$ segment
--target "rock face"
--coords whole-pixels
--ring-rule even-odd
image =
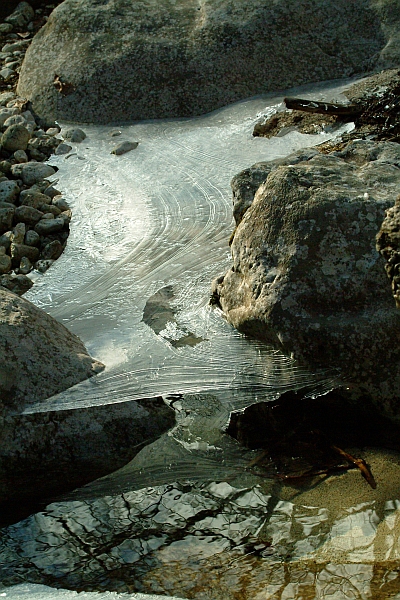
[[[19,412],[27,405],[47,398],[101,371],[104,366],[89,356],[82,342],[61,324],[31,303],[2,288],[0,288],[0,412]]]
[[[267,163],[264,168],[266,181],[257,188],[252,204],[250,198],[261,178],[262,165],[258,165],[238,176],[233,183],[235,189],[238,226],[232,244],[233,267],[225,276],[216,281],[213,297],[221,306],[230,322],[241,331],[273,343],[311,367],[336,367],[345,385],[356,393],[371,396],[389,415],[400,418],[400,405],[397,398],[400,387],[400,313],[396,310],[384,268],[384,262],[375,248],[375,236],[388,208],[392,205],[400,179],[400,145],[388,142],[376,143],[360,140],[351,143],[341,152],[323,155],[314,150],[298,153],[284,160]]]
[[[371,0],[329,0],[325,2],[266,0],[261,3],[257,0],[171,0],[138,2],[85,0],[66,0],[54,10],[47,23],[35,37],[26,54],[20,75],[18,93],[32,101],[35,111],[43,117],[85,122],[110,122],[118,120],[196,115],[251,95],[309,82],[341,77],[379,67],[398,66],[399,46],[396,38],[400,16],[399,5],[393,0],[375,2]]]

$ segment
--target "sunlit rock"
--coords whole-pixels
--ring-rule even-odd
[[[400,181],[399,170],[400,146],[393,143],[375,143],[361,140],[352,143],[344,151],[326,155],[316,153],[295,155],[282,166],[276,163],[265,167],[266,181],[258,189],[251,204],[238,225],[232,244],[233,266],[216,284],[214,298],[222,307],[229,321],[241,331],[274,344],[304,364],[337,368],[345,384],[358,394],[367,393],[389,414],[399,417],[398,394],[400,383],[399,354],[400,314],[396,310],[384,268],[384,262],[375,249],[375,236],[385,216],[385,210],[391,206]],[[248,185],[244,176],[242,187],[252,186],[250,171]]]
[[[125,2],[121,0],[100,3],[95,0],[66,0],[54,10],[47,23],[38,33],[27,51],[19,79],[18,93],[32,101],[35,111],[42,116],[80,122],[111,122],[117,120],[195,115],[203,113],[245,97],[308,82],[337,78],[368,70],[375,66],[397,66],[399,53],[395,37],[399,8],[393,0],[376,3],[366,0],[324,2],[316,6],[307,2],[246,1],[206,0],[200,3],[196,0],[152,2]]]

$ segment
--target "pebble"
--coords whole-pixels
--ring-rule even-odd
[[[12,116],[18,114],[18,109],[14,108],[11,108],[5,107],[0,109],[0,126],[3,126],[6,120]]]
[[[138,142],[136,142],[124,141],[117,145],[110,153],[118,156],[126,153],[138,147]]]
[[[18,150],[14,152],[14,159],[19,163],[26,163],[30,160],[29,159],[25,151],[23,150]]]
[[[24,184],[30,186],[39,181],[48,177],[52,175],[56,172],[50,165],[42,163],[34,162],[29,162],[24,164],[17,164],[12,166],[11,171],[14,176],[20,176]]]
[[[11,180],[0,181],[0,202],[6,202],[14,204],[20,192],[20,188],[16,182],[17,181]]]
[[[15,114],[15,115],[8,117],[5,121],[3,126],[8,127],[12,125],[21,125],[25,127],[26,129],[27,122],[23,116],[21,115]]]
[[[26,227],[24,223],[18,223],[14,228],[12,231],[11,242],[15,243],[16,244],[23,244],[26,232]]]
[[[52,128],[47,129],[45,133],[49,136],[54,136],[60,133],[60,129],[56,127],[52,127]]]
[[[68,203],[62,196],[63,195],[59,195],[52,198],[52,204],[62,211],[70,210],[69,209],[70,207]]]
[[[1,138],[1,144],[4,149],[13,152],[17,150],[26,150],[30,137],[30,133],[24,126],[16,124],[8,127],[3,134]]]
[[[14,217],[21,222],[30,225],[35,225],[43,216],[43,212],[37,209],[30,206],[25,205],[21,205],[15,209],[15,213]]]
[[[54,215],[50,214],[51,218],[45,218],[46,215],[43,215],[43,217],[36,225],[34,229],[40,235],[47,235],[53,233],[60,232],[64,227],[64,219],[61,217],[54,218]]]
[[[27,257],[31,262],[35,262],[39,257],[39,249],[35,247],[22,244],[11,243],[11,247],[10,248],[12,264],[14,268],[19,266],[22,258]]]
[[[0,76],[3,80],[8,81],[15,75],[15,71],[7,67],[0,70]]]
[[[78,128],[71,128],[62,132],[63,138],[74,143],[80,143],[87,137],[85,132],[82,129]]]

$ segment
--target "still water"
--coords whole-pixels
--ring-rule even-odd
[[[57,184],[73,208],[72,230],[65,253],[45,275],[35,274],[36,284],[26,297],[61,321],[84,341],[92,355],[107,365],[103,373],[32,408],[30,412],[102,405],[162,395],[176,413],[176,427],[140,452],[128,465],[50,505],[44,510],[2,530],[0,540],[0,595],[11,598],[74,598],[74,592],[86,591],[81,597],[135,598],[134,592],[182,598],[260,600],[371,598],[400,598],[399,556],[400,458],[396,453],[366,448],[363,457],[371,464],[378,488],[372,491],[356,471],[320,480],[315,485],[295,488],[252,474],[247,467],[257,452],[244,449],[223,433],[231,411],[242,409],[252,403],[276,399],[283,391],[305,389],[311,396],[325,393],[335,386],[335,373],[327,371],[311,373],[278,352],[233,330],[209,304],[210,281],[230,268],[228,240],[233,227],[229,180],[244,168],[329,139],[332,131],[313,136],[292,132],[272,140],[251,137],[258,114],[273,113],[283,95],[251,99],[195,119],[146,122],[110,127],[84,126],[88,138],[68,155],[50,160],[59,167]],[[291,92],[316,99],[339,100],[343,82]],[[125,140],[139,141],[138,148],[120,157],[109,154],[117,142]]]

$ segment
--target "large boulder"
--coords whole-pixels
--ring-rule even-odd
[[[142,2],[121,0],[65,0],[51,15],[46,25],[39,31],[27,51],[20,75],[18,93],[32,101],[37,114],[50,119],[102,123],[121,120],[196,115],[249,96],[308,82],[337,78],[379,67],[397,66],[400,54],[396,36],[400,17],[399,4],[393,0],[329,0],[322,2],[315,0],[203,0],[146,0]]]
[[[1,287],[0,288],[0,414],[17,413],[28,405],[41,401],[86,379],[101,371],[105,367],[100,363],[89,356],[81,340],[60,323],[30,302]]]
[[[215,282],[213,298],[223,309],[229,322],[241,331],[276,345],[310,367],[336,368],[345,388],[359,396],[365,394],[373,398],[388,415],[400,419],[399,391],[400,387],[400,312],[396,309],[382,259],[375,247],[375,237],[400,184],[400,145],[388,142],[377,143],[359,140],[351,143],[341,152],[324,155],[313,150],[300,152],[282,161],[266,162],[264,170],[266,180],[254,191],[261,177],[262,163],[247,171],[234,180],[235,200],[242,206],[237,212],[238,226],[232,242],[233,267],[226,275]],[[251,189],[255,194],[250,202]]]

